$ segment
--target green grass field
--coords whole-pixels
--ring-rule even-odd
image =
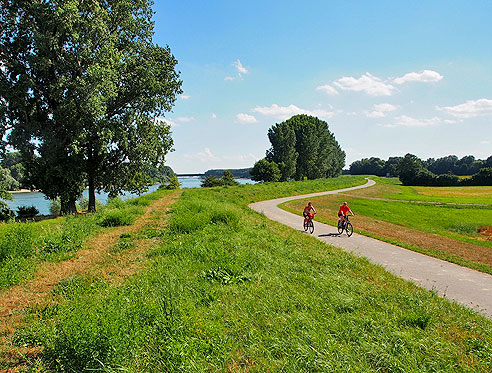
[[[26,310],[27,326],[18,332],[14,339],[18,345],[43,346],[41,358],[32,362],[31,370],[101,371],[236,372],[324,372],[339,371],[370,372],[490,372],[492,367],[492,321],[394,276],[367,261],[326,245],[315,239],[271,221],[247,208],[250,202],[289,194],[313,192],[364,183],[363,179],[346,177],[326,181],[244,186],[185,191],[169,213],[169,222],[156,233],[158,241],[149,252],[144,270],[117,286],[98,278],[82,276],[59,283],[53,294],[53,300],[43,307]]]

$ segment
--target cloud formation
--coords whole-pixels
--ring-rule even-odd
[[[443,79],[443,76],[439,73],[435,71],[429,70],[424,70],[420,72],[412,72],[408,73],[401,77],[393,79],[396,84],[403,84],[407,82],[422,82],[426,83],[437,82]]]
[[[359,78],[349,77],[343,77],[335,81],[333,84],[340,89],[350,91],[363,92],[373,96],[390,96],[396,88],[391,85],[386,83],[381,79],[367,72]]]
[[[176,120],[180,122],[190,122],[195,120],[195,118],[193,117],[178,117]]]
[[[244,113],[240,113],[236,115],[237,120],[241,123],[256,123],[257,121],[257,119],[252,115],[251,115]]]
[[[276,104],[273,104],[269,107],[265,107],[257,106],[251,111],[267,116],[271,116],[281,120],[287,119],[297,114],[305,114],[327,119],[333,117],[334,113],[322,109],[310,110],[303,109],[291,104],[292,105],[286,106],[280,106]]]
[[[185,154],[184,157],[188,159],[197,160],[203,163],[211,161],[218,161],[221,159],[220,158],[214,155],[209,148],[205,148],[202,152],[200,152],[192,154]]]
[[[190,95],[186,95],[182,94],[181,96],[180,94],[180,98],[184,100],[187,100],[191,98],[191,97]]]
[[[332,86],[327,84],[328,85],[324,85],[316,87],[316,90],[320,90],[325,92],[326,93],[330,95],[337,95],[339,94],[337,90],[333,87]]]
[[[483,98],[476,100],[469,100],[462,104],[454,106],[441,107],[437,106],[436,108],[441,111],[443,111],[455,117],[464,119],[471,118],[483,115],[492,115],[492,100]]]
[[[400,85],[409,82],[422,82],[426,83],[437,82],[443,79],[443,76],[438,72],[430,70],[424,70],[420,72],[411,72],[401,76],[403,77],[382,79],[367,72],[358,78],[350,76],[345,76],[334,81],[333,81],[332,85],[329,84],[317,86],[315,90],[321,90],[331,95],[335,95],[339,93],[337,89],[347,91],[362,92],[372,96],[390,96],[398,89],[392,84],[398,84]]]
[[[436,125],[442,123],[442,119],[435,117],[428,119],[417,119],[405,115],[394,118],[394,122],[389,124],[384,125],[384,127],[392,128],[399,127],[426,127]]]
[[[248,71],[241,63],[239,59],[237,59],[237,60],[234,64],[239,74],[247,74],[248,72]]]
[[[374,110],[370,112],[365,112],[366,116],[370,118],[381,118],[385,117],[387,112],[389,112],[397,110],[398,108],[397,106],[387,103],[381,103],[383,104],[378,104],[374,105]]]

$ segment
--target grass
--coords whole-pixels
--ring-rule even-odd
[[[445,188],[431,187],[425,188],[425,195],[420,193],[422,188],[406,187],[399,185],[397,180],[373,177],[377,182],[376,186],[366,189],[350,192],[344,195],[319,197],[312,200],[318,210],[317,219],[332,226],[336,224],[338,207],[345,200],[357,215],[353,220],[354,226],[358,232],[436,257],[488,273],[492,273],[492,240],[478,233],[481,227],[492,225],[492,205],[476,206],[469,204],[474,195],[488,196],[490,187],[469,187],[469,195],[466,188]],[[299,214],[306,201],[291,201],[282,206],[288,210]],[[384,200],[398,196],[397,200]]]
[[[23,223],[17,222],[0,224],[0,290],[30,280],[40,264],[47,261],[55,262],[65,260],[72,257],[78,250],[82,248],[86,239],[104,228],[126,225],[131,225],[135,220],[151,202],[168,192],[162,190],[123,202],[121,199],[114,199],[94,214],[86,214],[36,222],[27,222]]]
[[[409,371],[489,372],[492,365],[492,321],[398,278],[362,259],[328,246],[315,239],[271,221],[247,208],[251,200],[283,196],[289,185],[273,184],[184,191],[172,210],[168,228],[154,238],[159,241],[149,253],[145,269],[119,286],[109,286],[103,281],[88,276],[70,279],[59,284],[50,303],[25,313],[30,325],[17,333],[16,343],[31,346],[43,346],[43,355],[33,366],[42,370],[162,371],[175,372],[232,371],[273,372],[352,371],[368,372]],[[315,191],[310,182],[293,185],[300,190]],[[344,178],[347,186],[361,180]],[[341,186],[338,179],[331,184],[333,190]],[[330,189],[330,182],[325,182],[325,189]]]

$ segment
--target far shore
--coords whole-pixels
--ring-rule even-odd
[[[39,192],[39,190],[20,189],[18,190],[12,191],[8,191],[8,193],[13,193],[11,194],[20,193],[26,193],[35,192]]]

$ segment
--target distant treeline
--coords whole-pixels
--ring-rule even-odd
[[[0,184],[3,190],[13,191],[25,188],[30,190],[32,186],[27,183],[24,178],[25,170],[21,162],[21,157],[19,152],[11,152],[4,155],[3,159],[0,162]],[[169,181],[172,177],[176,176],[172,168],[168,166],[154,167],[150,166],[147,170],[148,184],[165,183]]]
[[[440,158],[430,158],[426,160],[420,160],[421,167],[436,175],[452,174],[458,176],[469,176],[477,174],[483,168],[492,167],[492,155],[485,160],[477,159],[471,155],[465,156],[460,159],[455,154]],[[386,161],[376,157],[362,159],[354,162],[349,167],[349,172],[353,175],[370,175],[396,177],[400,176],[400,163],[405,157],[391,157]]]
[[[231,169],[227,170],[230,171],[234,177],[235,178],[251,178],[250,172],[252,168],[244,168],[242,169]],[[224,175],[224,171],[226,171],[226,169],[213,169],[205,172],[204,175],[205,177],[210,176],[222,177]]]
[[[486,166],[481,168],[474,174],[469,177],[460,177],[450,172],[437,175],[424,166],[424,162],[416,156],[412,154],[407,154],[401,161],[398,166],[399,172],[399,178],[403,185],[424,186],[485,186],[492,185],[492,157],[490,157],[481,165]]]

